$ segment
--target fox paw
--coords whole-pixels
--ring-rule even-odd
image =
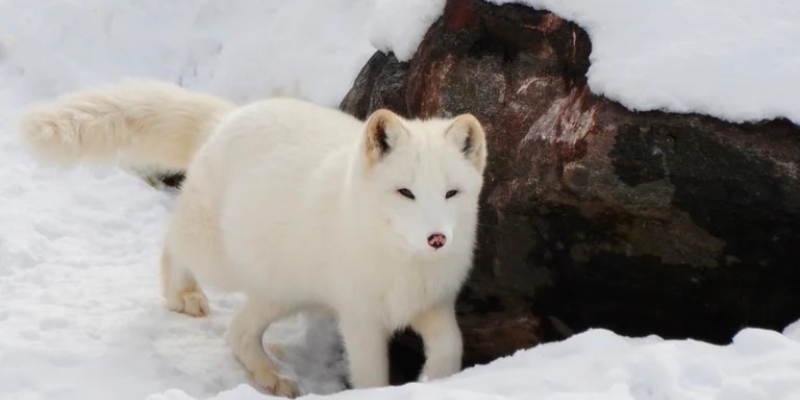
[[[207,298],[202,292],[195,290],[181,292],[175,299],[169,300],[167,305],[170,310],[196,317],[203,317],[209,314],[210,311]]]
[[[289,398],[296,398],[299,394],[299,390],[295,382],[279,375],[271,369],[260,369],[250,374],[250,378],[257,388],[263,391],[267,394]]]

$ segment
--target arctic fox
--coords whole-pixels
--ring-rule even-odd
[[[70,165],[83,160],[110,161],[117,157],[129,164],[187,170],[164,241],[161,269],[162,287],[168,309],[199,317],[210,311],[200,285],[245,293],[248,298],[229,324],[228,339],[233,355],[249,373],[252,382],[266,392],[291,397],[299,394],[296,384],[278,373],[262,346],[262,335],[271,322],[301,310],[314,309],[335,313],[345,346],[353,388],[388,386],[387,342],[394,330],[411,326],[425,341],[426,361],[421,376],[432,379],[448,376],[460,370],[463,343],[454,310],[456,297],[471,268],[476,236],[478,203],[487,156],[485,133],[478,119],[467,113],[449,119],[408,120],[386,109],[376,110],[364,122],[342,112],[300,100],[272,98],[240,106],[165,83],[141,83],[87,90],[30,109],[22,116],[22,136],[42,159]]]

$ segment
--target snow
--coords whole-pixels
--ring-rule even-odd
[[[269,398],[249,387],[245,374],[231,356],[225,341],[226,326],[241,297],[209,292],[212,314],[201,320],[166,311],[160,298],[157,269],[161,235],[176,194],[154,189],[120,170],[84,167],[62,172],[37,164],[16,140],[16,114],[26,104],[95,83],[115,81],[127,75],[168,80],[244,102],[281,91],[336,106],[374,47],[389,49],[395,41],[409,39],[397,53],[409,57],[428,24],[441,12],[443,1],[435,1],[295,0],[291,2],[251,0],[159,0],[1,0],[0,5],[0,195],[4,206],[0,210],[0,400],[261,400]],[[665,341],[656,337],[626,338],[598,328],[559,342],[542,345],[441,380],[389,388],[343,391],[345,364],[333,321],[322,316],[302,315],[273,326],[264,337],[269,349],[280,346],[280,371],[298,380],[307,398],[361,399],[409,399],[674,400],[775,400],[800,398],[800,321],[779,332],[745,329],[726,347],[694,341]],[[601,42],[613,39],[617,28],[606,25],[604,18],[616,17],[618,26],[634,26],[642,15],[614,13],[611,4],[626,4],[617,0],[592,8],[584,0],[550,4],[576,20],[584,21],[600,43],[594,61],[615,62],[645,70],[626,74],[644,80],[649,72],[643,59],[616,59],[615,50],[635,54],[641,38],[629,37],[617,47]],[[794,11],[785,9],[767,33],[761,24],[781,3],[771,2],[748,19],[753,45],[738,50],[756,52],[756,36],[792,31],[786,24]],[[710,29],[738,15],[735,7],[727,7],[714,24],[696,34],[699,43],[714,34]],[[695,19],[702,20],[711,1],[696,5]],[[795,46],[785,34],[780,44],[788,52]],[[752,100],[766,111],[775,105],[763,99]],[[648,18],[653,33],[667,29]],[[766,55],[752,59],[750,65],[768,63]],[[384,31],[386,40],[371,40],[369,35]],[[783,65],[772,57],[773,75]],[[409,30],[406,35],[390,32],[398,26]],[[626,82],[618,82],[620,91],[632,90]],[[735,82],[748,77],[732,74]],[[680,78],[673,85],[690,85]],[[673,66],[682,69],[679,56]],[[685,77],[693,84],[708,84]],[[690,3],[673,2],[675,8]],[[643,9],[631,3],[630,10]]]
[[[375,50],[364,38],[368,31],[365,22],[373,9],[372,0],[293,0],[290,7],[278,1],[234,0],[114,0],[61,1],[57,0],[0,0],[0,47],[9,59],[1,68],[2,79],[26,95],[49,96],[99,82],[115,81],[122,76],[146,76],[178,82],[188,87],[213,93],[244,102],[282,92],[296,95],[327,105],[336,105],[351,87],[353,79]]]
[[[625,338],[606,330],[595,329],[574,336],[565,341],[541,345],[532,350],[523,350],[513,356],[497,360],[490,365],[472,368],[444,380],[410,384],[400,387],[341,392],[328,397],[337,400],[381,399],[472,400],[674,400],[681,399],[704,400],[785,400],[800,398],[800,336],[788,337],[773,331],[747,328],[738,334],[729,346],[714,346],[703,342],[664,340],[657,337]],[[212,400],[258,400],[264,398],[245,386],[218,394]],[[150,397],[146,400],[195,400],[178,391],[171,391]]]
[[[674,0],[670,1],[658,0],[487,0],[496,4],[517,3],[548,10],[576,23],[587,31],[592,41],[591,65],[587,75],[590,89],[595,93],[619,102],[631,110],[642,111],[661,110],[679,113],[702,113],[733,122],[748,122],[784,117],[800,125],[800,111],[796,99],[800,89],[800,26],[800,8],[795,0]],[[382,29],[371,29],[371,41],[384,52],[394,51],[401,61],[409,61],[429,25],[413,24],[385,24]],[[422,10],[426,21],[435,21],[443,9],[434,3]],[[412,18],[400,15],[396,20],[405,21]]]
[[[446,0],[376,0],[374,12],[371,21],[368,25],[370,42],[376,49],[386,53],[392,51],[399,60],[406,61],[411,59],[429,27],[443,13]]]

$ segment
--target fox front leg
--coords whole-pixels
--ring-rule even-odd
[[[340,329],[343,339],[349,364],[350,382],[353,388],[358,389],[388,386],[389,382],[388,342],[389,336],[386,329],[377,321],[367,320],[360,318],[342,317],[340,321]]]
[[[411,326],[422,338],[425,349],[426,361],[419,379],[436,379],[446,377],[459,372],[461,368],[463,348],[462,337],[456,318],[454,301],[438,305],[412,319]]]

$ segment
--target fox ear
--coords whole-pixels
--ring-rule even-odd
[[[365,152],[367,159],[371,164],[379,162],[395,148],[403,139],[408,134],[402,124],[400,117],[393,112],[387,109],[380,109],[372,113],[366,122],[365,135]]]
[[[448,141],[457,146],[464,155],[475,167],[482,174],[486,165],[487,153],[485,132],[481,124],[476,117],[471,114],[461,114],[453,119],[453,121],[446,131],[445,134]]]

